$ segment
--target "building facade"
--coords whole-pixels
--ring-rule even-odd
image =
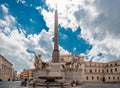
[[[79,70],[82,70],[82,82],[120,82],[120,60],[116,61],[108,62],[104,63],[100,62],[86,61],[84,60],[84,56],[80,56],[79,54],[79,56],[73,55],[61,55],[60,58],[61,63],[65,65],[67,69],[68,68],[71,69],[71,67],[70,65],[66,65],[66,63],[71,63],[71,65],[75,65],[76,66],[71,66]],[[72,64],[73,63],[75,64]]]
[[[13,80],[17,80],[18,79],[17,72],[16,70],[12,69],[12,78]]]
[[[20,74],[20,78],[23,79],[33,79],[33,76],[35,69],[26,69],[28,70],[24,69]]]
[[[13,78],[13,67],[12,69],[13,66],[14,65],[1,55],[0,56],[0,79],[3,80],[12,80]]]
[[[105,81],[110,82],[120,82],[120,60],[119,61],[115,61],[106,63],[104,65],[105,70],[104,68],[104,73]]]

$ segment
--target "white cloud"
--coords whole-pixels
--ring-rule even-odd
[[[53,12],[54,11],[50,10],[55,8],[55,4],[57,3],[57,7],[59,15],[59,24],[60,24],[66,28],[67,27],[68,27],[72,28],[73,32],[79,25],[82,29],[81,32],[82,32],[81,36],[91,44],[93,45],[93,47],[92,49],[88,54],[90,60],[93,56],[94,57],[94,61],[107,61],[118,60],[120,55],[119,46],[120,48],[120,42],[119,44],[120,38],[119,40],[120,34],[120,29],[119,31],[120,25],[119,27],[120,21],[120,16],[119,7],[120,1],[118,0],[115,1],[111,0],[72,0],[46,0],[46,3],[49,7],[50,11],[48,12],[45,10],[41,10],[43,11],[42,13],[44,17],[48,27],[50,27],[51,35],[53,32],[53,27],[52,29],[54,23],[50,21],[55,18],[52,16]],[[101,58],[97,56],[99,53],[103,53],[104,57]]]
[[[48,24],[50,23],[48,21],[47,23],[48,20],[53,19],[54,19],[54,16],[49,14],[53,14],[53,12],[51,12],[55,9],[56,2],[57,4],[58,13],[59,15],[58,16],[59,20],[59,24],[60,24],[66,28],[70,27],[71,28],[72,28],[74,32],[78,26],[77,22],[75,22],[76,20],[73,14],[74,14],[74,13],[78,8],[79,3],[80,5],[85,1],[83,0],[72,0],[74,1],[70,0],[56,0],[58,1],[54,0],[50,1],[52,0],[46,0],[46,4],[49,6],[49,10],[51,11],[48,12],[44,10],[43,13],[44,16],[46,21],[48,26],[53,26]],[[52,10],[50,9],[54,9]]]
[[[9,14],[6,10],[6,13],[4,15],[4,19],[0,19],[0,31],[1,29],[0,34],[0,54],[1,54],[11,61],[13,63],[16,70],[20,71],[24,68],[28,68],[33,66],[32,62],[31,62],[27,60],[33,59],[33,55],[30,54],[26,52],[25,42],[27,42],[27,40],[24,35],[23,33],[19,33],[18,31],[19,30],[15,28],[16,21],[14,17],[10,15]],[[5,7],[4,8],[8,9],[5,5],[1,5]]]
[[[2,9],[4,14],[3,19],[0,19],[0,32],[5,32],[3,33],[8,34],[12,31],[9,31],[14,29],[14,26],[16,22],[15,17],[14,17],[10,15],[9,16],[8,8],[3,4],[1,4],[0,8]]]
[[[27,2],[24,0],[17,0],[17,3],[20,3],[25,4]]]
[[[0,53],[14,63],[16,69],[20,71],[24,68],[34,67],[33,66],[34,57],[33,53],[29,53],[27,50],[34,52],[37,54],[41,54],[42,55],[44,60],[48,61],[51,57],[53,48],[53,44],[52,40],[54,28],[54,13],[53,9],[55,8],[55,3],[57,3],[57,5],[59,16],[59,24],[60,24],[66,28],[68,27],[72,28],[74,32],[78,26],[81,26],[82,30],[82,37],[88,41],[89,43],[93,45],[92,49],[88,54],[90,60],[93,56],[94,57],[94,61],[105,61],[118,60],[120,56],[120,49],[119,51],[120,44],[119,40],[120,41],[119,37],[120,32],[118,29],[120,28],[118,24],[119,24],[119,7],[119,1],[115,1],[112,4],[112,0],[110,0],[110,6],[108,0],[104,1],[100,0],[94,1],[96,0],[46,0],[46,3],[49,7],[49,12],[39,7],[36,7],[36,9],[42,11],[42,13],[46,22],[46,23],[49,28],[49,33],[44,30],[39,34],[29,35],[27,38],[23,32],[25,32],[21,29],[20,28],[21,32],[18,32],[18,28],[15,27],[16,21],[15,17],[9,14],[9,10],[6,6],[2,4],[0,7],[2,8],[4,15],[3,19],[0,19]],[[60,53],[63,54],[68,54],[69,52],[61,47],[60,48]],[[99,53],[103,53],[104,57],[102,58],[101,58],[97,56]],[[115,11],[113,12],[111,14],[111,11]],[[18,0],[18,1],[22,1],[20,0]],[[24,4],[24,0],[22,0],[23,1]],[[107,8],[111,7],[110,8],[110,9]]]
[[[6,8],[6,6],[2,4],[1,7],[4,13],[8,13],[8,8]]]
[[[32,22],[33,21],[30,17],[30,22]]]
[[[43,29],[39,35],[33,34],[35,35],[30,35],[28,36],[29,42],[28,49],[35,52],[37,54],[41,54],[43,58],[43,60],[47,60],[47,62],[50,58],[51,60],[52,50],[53,50],[52,43],[52,39],[53,38],[49,37],[49,33],[44,30]]]
[[[5,19],[0,19],[0,21],[2,25],[0,27],[1,32],[0,33],[0,53],[12,62],[13,62],[15,68],[19,71],[20,71],[25,68],[28,68],[33,67],[34,55],[33,53],[38,54],[41,54],[43,59],[43,61],[47,61],[51,59],[51,57],[53,49],[52,41],[52,37],[50,32],[46,32],[45,30],[42,30],[40,34],[28,35],[28,37],[25,37],[25,35],[23,29],[19,29],[22,32],[18,32],[18,27],[17,29],[15,26],[16,22],[17,23],[15,18],[13,16],[9,15],[9,12],[7,12],[4,16]],[[65,51],[62,49],[61,47],[62,51]],[[3,7],[6,8],[8,7]],[[30,53],[31,51],[32,53]]]
[[[1,23],[0,28],[0,54],[1,54],[6,58],[10,60],[14,65],[15,69],[19,71],[19,72],[23,70],[25,68],[31,68],[35,66],[33,66],[34,58],[34,54],[29,52],[28,51],[28,50],[37,53],[35,54],[40,54],[42,55],[44,60],[48,60],[51,59],[52,47],[52,41],[51,37],[48,36],[51,34],[43,30],[42,31],[40,34],[28,35],[30,36],[26,37],[24,32],[23,29],[17,28],[15,25],[17,23],[15,17],[13,17],[13,16],[8,13],[10,12],[6,12],[3,17],[5,19],[0,19],[0,25]],[[8,9],[5,5],[1,5],[5,7],[4,8]],[[19,29],[19,31],[17,30]]]
[[[0,33],[0,45],[1,43],[0,48],[0,53],[8,59],[13,63],[15,68],[19,71],[20,71],[24,68],[28,68],[32,66],[32,62],[27,61],[30,59],[33,59],[33,55],[28,53],[27,51],[26,53],[26,48],[24,42],[25,44],[26,40],[24,36],[22,35],[24,34],[20,34],[19,35],[18,30],[14,30],[9,34],[11,35],[7,36],[3,33]]]
[[[88,19],[83,19],[86,21],[82,23],[83,27],[84,25],[85,31],[84,30],[82,31],[84,35],[84,38],[89,39],[90,43],[93,45],[94,45],[92,50],[90,51],[88,55],[96,57],[94,59],[94,61],[105,61],[120,60],[119,55],[120,57],[120,53],[119,46],[120,48],[120,44],[119,40],[120,42],[119,36],[120,38],[119,23],[120,23],[119,18],[120,20],[119,13],[120,15],[119,10],[118,8],[120,7],[120,5],[119,7],[120,1],[116,0],[115,2],[111,0],[107,0],[103,1],[102,0],[98,0],[96,1],[95,1],[89,4],[89,6],[94,7],[94,13],[97,13],[97,15],[93,16],[90,15],[92,14],[87,14],[86,17]],[[103,53],[105,57],[101,58],[96,55],[100,53]],[[93,12],[89,8],[88,11],[89,13]],[[96,37],[94,40],[95,35]],[[115,12],[112,12],[113,11]]]

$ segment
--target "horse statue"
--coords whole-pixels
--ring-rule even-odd
[[[41,55],[37,55],[37,57],[35,54],[35,62],[34,63],[35,69],[40,70],[42,68],[42,64]]]
[[[41,69],[45,69],[49,67],[49,63],[44,62],[40,59],[42,59],[42,56],[41,55],[37,55],[37,57],[35,54],[35,62],[34,63],[35,69],[40,70]]]

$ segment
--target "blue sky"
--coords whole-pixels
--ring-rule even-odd
[[[59,26],[58,24],[59,32],[59,45],[61,54],[80,54],[84,55],[86,60],[88,60],[92,59],[95,61],[99,61],[103,62],[115,60],[119,60],[120,55],[120,51],[118,48],[120,45],[119,39],[120,35],[119,25],[120,21],[118,20],[120,15],[119,11],[119,7],[120,1],[118,0],[114,1],[110,0],[103,1],[97,0],[99,1],[90,0],[92,1],[84,0],[50,0],[0,0],[0,54],[1,54],[11,61],[14,65],[15,69],[16,69],[20,71],[24,68],[28,68],[33,67],[34,58],[34,54],[41,54],[43,58],[43,60],[50,60],[51,58],[53,48],[53,44],[54,36],[53,37],[54,29],[54,17],[55,3],[57,3],[58,9],[58,14]],[[115,11],[112,14],[111,11]],[[118,35],[117,37],[115,36]]]

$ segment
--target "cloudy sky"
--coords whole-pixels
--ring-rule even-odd
[[[120,0],[0,0],[0,54],[2,55],[13,63],[16,70],[21,71],[25,68],[32,68],[33,66],[34,58],[34,54],[41,54],[44,61],[47,61],[51,59],[52,51],[53,51],[54,29],[54,18],[55,4],[57,3],[58,14],[59,24],[58,26],[59,30],[59,41],[60,53],[63,54],[80,54],[84,55],[86,60],[90,60],[104,62],[116,60],[120,60],[120,10],[119,12],[120,6]]]

